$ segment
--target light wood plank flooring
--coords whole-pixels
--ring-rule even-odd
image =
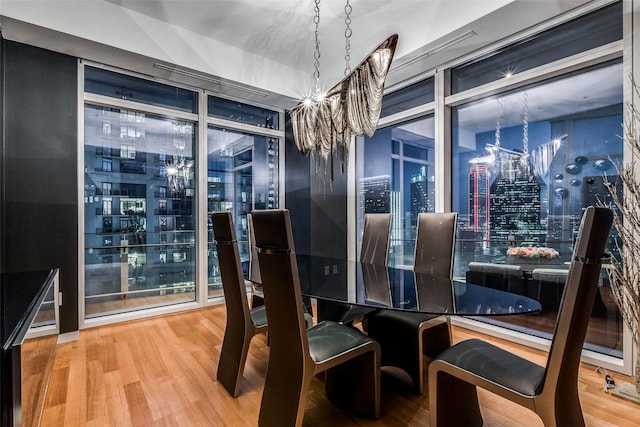
[[[216,380],[215,376],[225,323],[225,308],[221,306],[181,314],[80,331],[80,340],[59,345],[57,352],[42,419],[42,426],[256,426],[269,351],[264,335],[254,337],[247,362],[240,397],[233,399]],[[383,374],[382,417],[376,421],[359,418],[334,406],[325,398],[322,381],[314,379],[308,396],[304,422],[304,426],[428,426],[428,395],[416,396],[410,393],[398,374]],[[579,381],[580,396],[587,426],[640,426],[640,407],[605,393],[601,389],[603,375],[596,373],[594,367],[585,365],[580,368]],[[486,426],[543,426],[535,414],[512,403],[481,390],[479,394]],[[540,364],[544,364],[544,353],[487,337],[483,337]],[[456,341],[478,335],[456,327],[453,334]],[[626,380],[617,374],[617,382]]]

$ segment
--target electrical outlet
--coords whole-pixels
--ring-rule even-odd
[[[326,265],[328,266],[324,266],[324,275],[327,276],[330,274],[330,266]]]
[[[63,294],[62,292],[58,292],[58,305],[61,306],[63,305]]]

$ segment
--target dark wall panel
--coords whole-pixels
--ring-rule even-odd
[[[330,164],[324,165],[316,165],[314,157],[310,155],[302,155],[296,147],[291,126],[290,116],[288,114],[285,129],[286,135],[285,146],[285,207],[290,210],[292,225],[297,253],[327,256],[346,259],[347,253],[347,174],[340,171],[340,163],[337,159],[334,164],[334,181],[330,183]]]
[[[311,254],[311,241],[310,237],[311,229],[310,168],[309,156],[303,156],[298,150],[295,144],[291,122],[290,115],[286,114],[285,124],[285,206],[290,212],[296,252],[300,254]]]
[[[311,241],[313,254],[336,259],[315,271],[311,271],[313,285],[319,287],[325,286],[326,282],[347,281],[347,183],[347,175],[340,172],[339,163],[334,163],[334,181],[330,182],[329,164],[326,173],[322,167],[315,173],[316,166],[312,166],[311,191]]]
[[[30,46],[8,41],[3,41],[5,90],[4,99],[4,224],[2,232],[4,240],[4,267],[7,272],[60,268],[60,289],[63,294],[63,306],[59,308],[61,333],[78,330],[78,271],[77,250],[78,246],[77,151],[78,104],[77,97],[77,62],[75,58]]]
[[[302,155],[295,145],[289,116],[288,115],[285,129],[286,133],[285,168],[285,206],[290,211],[292,226],[296,248],[296,253],[316,255],[337,258],[324,266],[318,266],[318,271],[313,271],[301,264],[299,271],[301,281],[311,287],[323,287],[326,281],[347,281],[347,174],[340,172],[340,162],[334,163],[334,182],[330,182],[329,164],[326,171],[322,165],[317,169],[313,156]]]

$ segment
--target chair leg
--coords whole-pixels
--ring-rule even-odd
[[[308,390],[312,377],[306,369],[302,368],[300,370],[288,368],[283,370],[283,366],[274,366],[270,363],[267,370],[259,414],[258,425],[262,427],[302,426]]]
[[[451,328],[449,318],[441,323],[430,327],[425,327],[422,331],[422,338],[423,354],[433,358],[452,345],[451,338]]]
[[[429,392],[430,426],[447,427],[449,426],[454,427],[462,426],[469,427],[479,427],[483,425],[483,421],[478,400],[476,386],[460,379],[445,372],[430,370],[430,375],[436,375],[436,378],[430,378],[429,382],[430,386]]]
[[[326,370],[325,388],[327,397],[337,404],[345,407],[354,412],[373,419],[378,419],[380,415],[380,396],[381,386],[379,353],[375,351],[370,351],[357,357]]]
[[[224,336],[216,378],[233,397],[238,397],[240,390],[244,367],[246,362],[252,335],[247,335],[246,331],[239,330],[227,327]]]
[[[427,323],[423,324],[416,335],[420,338],[417,344],[417,351],[413,358],[405,360],[404,366],[400,366],[411,376],[413,383],[413,392],[418,395],[423,394],[424,384],[424,360],[423,355],[433,358],[451,346],[451,333],[449,320],[443,321],[438,319],[434,320],[443,322],[436,325]]]
[[[543,422],[545,426],[554,427],[570,426],[573,427],[585,427],[584,419],[577,391],[568,393],[562,395],[561,403],[557,402],[554,395],[551,399],[542,397],[536,398],[536,412]]]

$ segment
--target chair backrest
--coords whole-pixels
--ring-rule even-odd
[[[384,306],[392,306],[392,299],[388,268],[382,265],[362,263],[361,266],[365,300],[366,299],[375,302]]]
[[[369,213],[364,215],[364,221],[363,234],[360,257],[360,262],[364,263],[382,265],[386,266],[388,262],[389,246],[390,242],[391,220],[391,213]]]
[[[418,217],[415,245],[414,271],[421,273],[427,273],[435,276],[442,277],[451,278],[453,274],[453,265],[455,246],[457,221],[458,213],[450,212],[452,213],[420,213]]]
[[[248,237],[250,258],[249,263],[249,279],[256,282],[260,283],[261,279],[257,254],[255,247],[255,234],[253,224],[253,218],[251,213],[247,214]]]
[[[246,290],[237,240],[231,212],[214,212],[211,216],[215,241],[226,306],[227,314],[227,324],[232,320],[236,324],[240,324],[249,321],[250,317]]]
[[[290,361],[291,366],[306,362],[310,360],[302,298],[290,219],[288,210],[261,210],[252,212],[255,236],[267,316],[269,323],[269,330],[270,358],[276,357],[280,360]]]
[[[584,212],[577,238],[570,267],[557,318],[546,369],[544,383],[539,385],[539,391],[560,400],[569,393],[576,393],[578,370],[583,346],[589,320],[595,298],[602,260],[605,256],[606,245],[613,220],[613,212],[607,208],[590,206]]]

